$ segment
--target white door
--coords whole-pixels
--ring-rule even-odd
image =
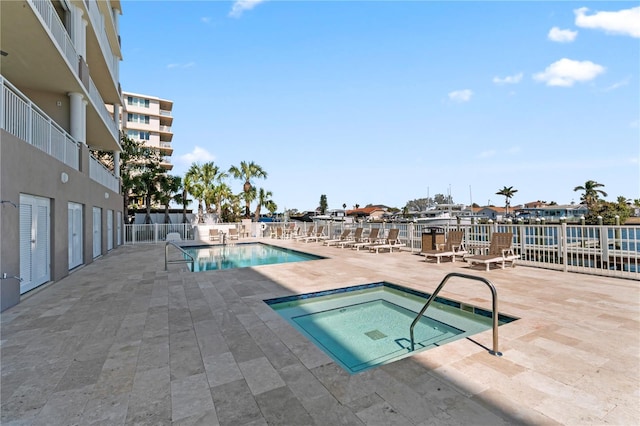
[[[83,205],[69,202],[68,205],[68,253],[69,271],[83,263],[83,225],[82,221]]]
[[[113,249],[113,210],[107,210],[107,249],[108,251]]]
[[[20,194],[20,218],[19,222],[20,242],[20,276],[22,280],[20,287],[21,294],[45,283],[50,280],[50,199]]]
[[[119,247],[122,243],[122,212],[116,212],[116,243]]]
[[[93,207],[93,257],[96,258],[102,254],[102,244],[101,239],[102,233],[101,235],[102,230],[101,225],[101,217],[102,209],[98,207]]]

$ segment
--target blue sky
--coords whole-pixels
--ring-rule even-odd
[[[120,24],[123,52],[120,77],[123,90],[174,100],[173,174],[182,176],[192,162],[213,161],[222,168],[252,160],[267,170],[268,178],[254,183],[272,192],[279,209],[313,210],[324,193],[331,209],[373,203],[402,208],[407,201],[450,191],[455,202],[503,205],[504,197],[494,194],[505,185],[518,189],[511,205],[540,200],[568,203],[581,197],[572,189],[590,179],[603,183],[611,201],[620,195],[640,199],[640,2],[560,1],[556,2],[316,1],[124,1]],[[230,180],[233,189],[240,192],[241,182]]]

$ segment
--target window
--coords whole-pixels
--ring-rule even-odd
[[[129,105],[142,107],[146,108],[149,108],[149,100],[136,97],[128,96],[127,99],[127,104]]]
[[[133,113],[129,113],[128,112],[127,121],[130,122],[149,124],[150,116],[148,115],[139,114]]]
[[[127,136],[132,139],[139,140],[149,140],[150,132],[146,131],[132,130],[127,130]]]

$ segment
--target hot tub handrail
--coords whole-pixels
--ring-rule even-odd
[[[194,268],[195,260],[193,256],[185,251],[181,246],[172,241],[167,241],[165,245],[165,271],[168,271],[168,263],[191,263],[192,267],[192,271]],[[189,260],[185,259],[186,260],[176,260],[168,261],[168,249],[170,245],[175,247],[187,257],[189,258]]]
[[[496,356],[502,356],[502,353],[498,349],[498,303],[497,292],[494,285],[487,279],[483,277],[477,276],[454,272],[453,272],[446,275],[439,285],[429,298],[410,326],[411,351],[414,351],[414,328],[429,306],[435,299],[437,295],[451,277],[457,277],[484,282],[490,289],[492,294],[492,308],[493,330],[493,350],[490,350],[489,353]]]

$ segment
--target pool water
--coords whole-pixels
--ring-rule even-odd
[[[182,247],[184,251],[193,256],[194,260],[193,272],[250,267],[255,266],[294,262],[323,259],[323,257],[285,248],[259,243],[241,243],[237,244],[224,244],[203,246],[187,247]]]
[[[389,283],[376,283],[330,291],[266,300],[267,304],[347,371],[353,374],[407,357],[414,353],[434,348],[492,328],[492,312],[444,298],[437,298],[414,328],[415,351],[411,352],[410,325],[430,295]],[[500,315],[499,324],[510,322],[516,318]]]

